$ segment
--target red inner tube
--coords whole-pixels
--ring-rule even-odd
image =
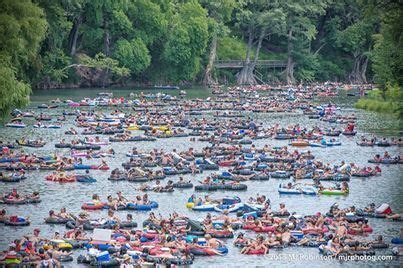
[[[95,205],[96,204],[86,203],[84,204],[83,204],[81,208],[87,210],[94,210],[103,209],[105,205],[105,203],[102,203]]]

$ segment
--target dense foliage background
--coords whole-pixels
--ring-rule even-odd
[[[0,0],[0,108],[3,112],[12,106],[24,104],[32,87],[48,88],[68,86],[105,86],[113,84],[122,85],[131,81],[152,84],[235,82],[242,83],[254,83],[283,81],[293,83],[333,80],[361,83],[374,82],[384,88],[387,83],[400,85],[402,81],[402,3],[398,0],[210,0]],[[212,66],[215,59],[246,60],[243,70],[217,70]],[[278,71],[259,69],[256,65],[257,59],[278,59],[287,62],[286,70]]]

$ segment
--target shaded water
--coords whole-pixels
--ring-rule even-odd
[[[125,196],[133,197],[143,193],[136,190],[139,184],[124,181],[114,182],[107,180],[110,171],[91,171],[92,176],[98,180],[96,184],[60,184],[46,181],[44,177],[51,172],[43,171],[28,172],[28,179],[18,184],[0,184],[1,192],[8,191],[15,187],[21,192],[40,191],[42,203],[19,206],[0,206],[7,209],[9,213],[31,217],[30,227],[18,228],[0,225],[0,248],[4,248],[14,239],[31,232],[35,228],[41,228],[43,236],[51,236],[55,231],[64,232],[64,226],[43,224],[50,208],[57,211],[66,206],[69,212],[78,213],[82,204],[90,199],[93,193],[98,193],[104,200],[107,195],[122,191]],[[280,196],[277,190],[278,184],[282,181],[277,179],[261,182],[247,182],[248,191],[235,194],[244,200],[259,193],[266,195],[271,199],[273,207],[278,207],[279,202],[284,202],[290,211],[295,211],[299,214],[312,214],[318,211],[326,212],[332,203],[338,202],[341,207],[353,205],[360,207],[372,202],[377,204],[388,203],[398,212],[403,213],[401,206],[403,187],[400,165],[382,166],[382,176],[367,178],[352,178],[350,184],[350,194],[346,196],[310,196],[298,195]],[[212,266],[279,266],[289,265],[294,266],[311,266],[320,267],[327,264],[334,266],[362,266],[363,262],[353,262],[343,263],[336,261],[282,260],[271,260],[273,256],[281,254],[309,254],[315,256],[319,255],[317,248],[288,247],[282,250],[271,250],[270,256],[255,256],[241,255],[238,248],[233,247],[231,239],[226,242],[230,253],[222,257],[197,257],[194,265],[199,267]],[[398,135],[400,128],[399,121],[392,116],[353,109],[354,97],[348,97],[343,93],[337,98],[315,100],[320,103],[331,101],[340,105],[345,113],[356,113],[357,118],[358,132],[368,134],[375,133],[383,136]],[[367,160],[377,153],[383,153],[386,149],[378,147],[359,147],[355,144],[360,135],[356,137],[340,136],[342,146],[329,148],[309,148],[317,158],[335,164],[341,161],[354,162],[361,166],[368,165]],[[129,160],[125,155],[131,147],[135,146],[144,151],[163,147],[166,152],[175,148],[180,151],[193,147],[197,151],[210,144],[206,142],[190,142],[189,137],[164,139],[151,142],[114,143],[102,149],[113,148],[117,153],[116,157],[106,159],[111,169],[121,167],[121,163]],[[62,138],[69,140],[74,137],[63,135],[67,128],[73,126],[70,119],[61,129],[34,129],[30,126],[24,129],[16,129],[0,128],[0,139],[8,141],[23,137],[42,137],[49,143],[41,149],[23,148],[27,152],[34,152],[41,155],[55,151],[68,154],[69,149],[55,149],[54,144]],[[189,211],[185,206],[188,197],[193,193],[192,189],[177,189],[172,193],[149,193],[150,199],[159,202],[157,213],[167,216],[174,211],[196,219],[204,217],[205,213]],[[55,98],[79,100],[85,97],[95,97],[98,92],[112,90],[88,89],[36,91],[32,97],[32,105],[26,109],[34,109],[38,104]],[[298,123],[309,128],[314,125],[328,126],[328,123],[311,120],[299,113],[259,113],[249,115],[268,126],[278,122],[283,126]],[[392,222],[379,219],[370,219],[370,224],[374,229],[372,236],[382,233],[387,241],[396,236],[403,225],[397,222]],[[211,94],[208,90],[199,88],[187,89],[187,98],[205,98]],[[254,141],[258,148],[265,144],[278,145],[286,145],[288,141],[279,141],[271,139]],[[130,211],[140,226],[147,216],[145,212]],[[126,89],[113,89],[114,96],[126,96],[134,90]],[[63,107],[43,112],[60,116]],[[210,172],[205,172],[190,178],[194,181],[203,179]],[[400,149],[396,146],[387,149],[391,155],[399,154]],[[218,191],[210,195],[214,198],[232,194]],[[94,218],[106,215],[106,211],[90,212]],[[390,250],[377,251],[377,255],[390,255]],[[94,164],[101,163],[97,160],[84,160],[85,163]],[[179,95],[178,90],[166,90],[173,95]],[[115,213],[123,218],[127,212],[119,211]],[[177,180],[179,176],[170,176],[169,179]],[[399,261],[395,260],[389,264],[398,265]],[[211,111],[202,116],[211,117]],[[76,268],[77,264],[74,262],[69,265]],[[108,108],[93,108],[106,111]],[[389,263],[381,262],[378,265],[386,265]],[[185,179],[192,176],[186,175]]]

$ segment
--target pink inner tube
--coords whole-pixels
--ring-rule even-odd
[[[221,161],[217,164],[220,166],[230,166],[236,163],[236,161],[234,160],[230,160],[226,161]]]
[[[362,234],[362,233],[357,231],[353,229],[349,229],[347,232],[348,234],[353,235],[357,235]],[[372,233],[373,231],[372,227],[368,226],[367,227],[363,227],[363,233],[368,233]]]
[[[144,233],[142,236],[148,239],[153,239],[159,236],[158,235],[157,233]]]
[[[228,236],[233,234],[233,233],[229,231],[219,230],[213,230],[207,233],[210,234],[215,235],[219,235]]]
[[[91,169],[102,170],[109,170],[109,167],[107,166],[91,166]]]
[[[316,234],[328,232],[328,229],[325,227],[321,228],[308,228],[302,229],[302,232],[305,234]]]
[[[247,230],[252,230],[257,227],[256,226],[255,224],[245,224],[247,225],[243,225],[242,228],[242,229]]]
[[[273,226],[265,226],[261,228],[257,227],[253,228],[252,230],[256,232],[274,232],[276,228]]]
[[[156,247],[153,248],[149,250],[149,254],[152,255],[160,254],[164,252],[161,251],[161,247],[156,246]]]
[[[252,255],[263,255],[265,254],[265,250],[264,249],[261,249],[257,250],[250,250],[245,254]]]

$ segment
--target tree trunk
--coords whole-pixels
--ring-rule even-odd
[[[104,32],[104,53],[107,57],[108,56],[110,55],[110,37],[109,32],[108,23],[105,19],[104,21],[104,26],[103,24]]]
[[[295,79],[293,73],[295,64],[292,58],[292,52],[293,48],[292,39],[292,30],[289,30],[288,34],[288,38],[287,43],[288,41],[287,50],[287,59],[286,76],[286,80],[288,84],[293,84],[295,83]]]
[[[353,53],[354,61],[353,67],[349,75],[349,79],[350,83],[356,83],[361,84],[363,81],[362,76],[362,72],[361,63],[363,59],[363,55],[362,54],[358,52],[355,52]]]
[[[250,56],[253,43],[254,36],[252,32],[252,29],[249,29],[249,35],[248,40],[246,57],[244,65],[240,72],[237,75],[237,83],[242,85],[243,84],[249,84],[249,68],[251,67],[250,64]]]
[[[69,34],[68,48],[69,48],[70,55],[73,56],[76,54],[76,50],[78,35],[79,27],[81,26],[82,22],[82,16],[80,15],[79,17],[74,20],[72,29],[71,30]]]
[[[361,67],[360,73],[362,82],[366,84],[367,83],[366,72],[368,64],[369,59],[367,58],[369,57],[364,56],[364,59],[362,64]]]
[[[203,83],[204,85],[208,85],[215,84],[215,82],[213,78],[212,77],[212,72],[214,64],[215,58],[216,60],[217,44],[217,39],[218,39],[216,34],[214,34],[213,38],[212,38],[208,64],[207,64],[204,76]]]
[[[260,52],[260,50],[262,46],[262,42],[266,34],[266,29],[262,29],[261,33],[259,37],[258,43],[256,48],[254,60],[249,71],[252,73],[253,73],[255,67],[256,67]]]

